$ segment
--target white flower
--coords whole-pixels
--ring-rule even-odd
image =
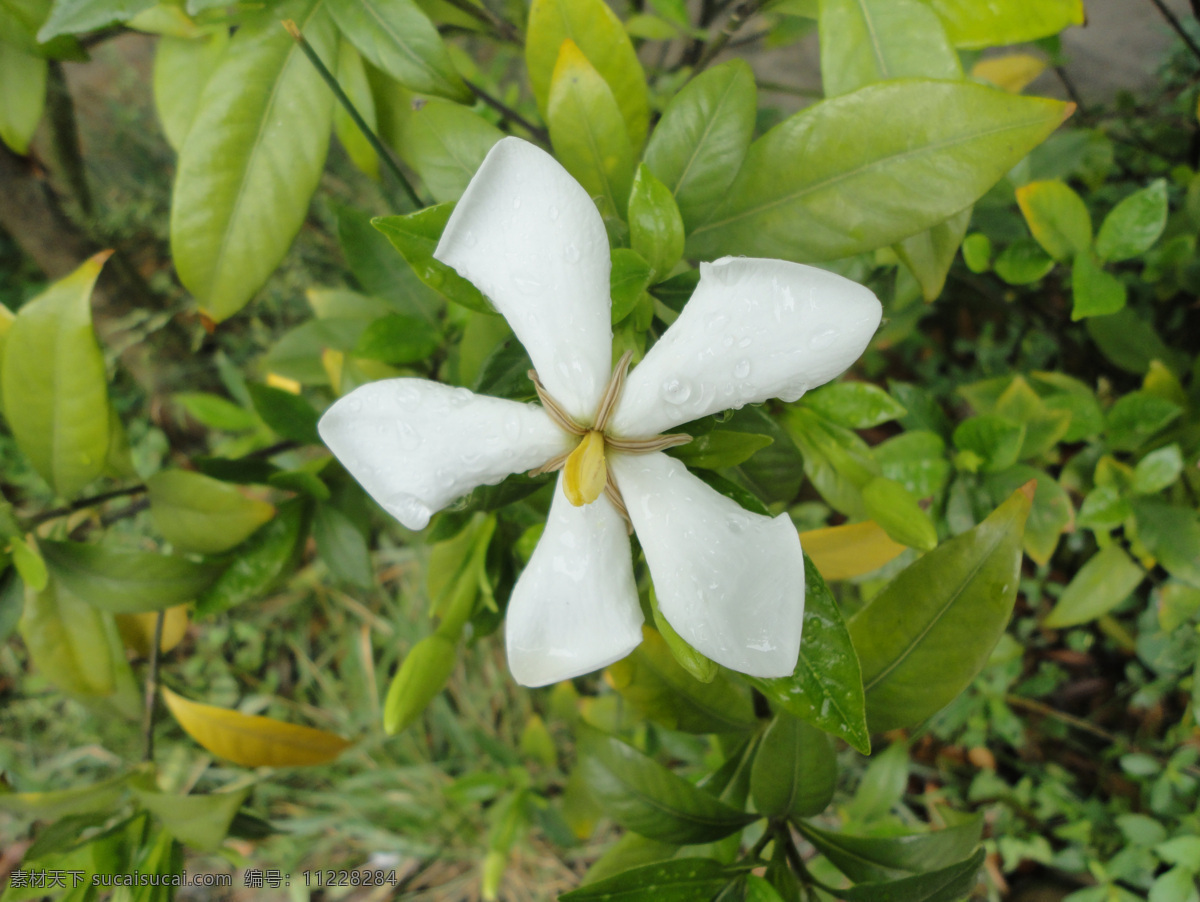
[[[666,430],[710,414],[777,397],[789,402],[839,374],[860,355],[880,322],[881,307],[870,290],[823,270],[779,260],[727,258],[701,266],[701,281],[683,312],[620,385],[627,359],[613,371],[609,288],[610,252],[605,227],[590,197],[551,156],[522,140],[506,137],[491,150],[453,212],[434,256],[480,288],[509,323],[531,357],[545,407],[494,398],[420,379],[393,379],[362,386],[333,405],[320,422],[321,437],[366,490],[407,528],[423,529],[431,514],[480,484],[494,484],[514,472],[562,467],[545,532],[511,595],[505,628],[509,665],[518,683],[540,686],[594,671],[626,656],[641,642],[641,615],[622,500],[646,556],[661,611],[681,637],[713,661],[748,674],[770,678],[791,675],[798,657],[804,604],[804,568],[798,533],[786,515],[773,518],[747,512],[657,449],[673,443]]]

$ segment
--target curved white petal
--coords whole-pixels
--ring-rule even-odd
[[[499,141],[490,151],[452,213],[434,255],[477,286],[504,315],[529,354],[539,377],[551,395],[575,417],[590,422],[611,373],[611,303],[609,294],[610,252],[603,221],[587,192],[550,155],[521,139],[510,137]]]
[[[701,281],[678,319],[629,375],[611,426],[616,434],[642,438],[709,414],[777,397],[789,402],[844,371],[864,350],[881,320],[881,306],[871,291],[843,277],[813,267],[777,260],[726,257],[711,264],[701,264]]]
[[[495,484],[510,474],[538,467],[570,447],[569,437],[553,423],[540,407],[475,394],[467,390],[419,379],[390,379],[363,385],[331,406],[317,425],[322,439],[359,483],[386,510],[411,530],[424,528],[433,513],[480,484]]]
[[[563,494],[560,477],[544,534],[513,591],[506,616],[506,642],[509,667],[517,683],[534,688],[595,671],[626,656],[641,642],[643,618],[638,600],[625,521],[604,495],[591,504],[574,508]]]
[[[613,454],[609,460],[651,571],[660,610],[677,632],[697,650],[723,666],[757,677],[791,676],[797,661],[803,621],[805,582],[803,557],[797,531],[786,515],[772,518],[754,514],[707,486],[678,461],[659,453],[636,456]]]

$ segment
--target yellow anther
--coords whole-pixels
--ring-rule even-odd
[[[607,482],[607,473],[604,452],[605,439],[601,432],[593,430],[587,433],[577,447],[567,458],[564,469],[563,487],[566,498],[575,506],[582,506],[595,501],[604,490]]]

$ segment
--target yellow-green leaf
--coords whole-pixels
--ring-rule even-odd
[[[991,83],[997,87],[1010,93],[1019,93],[1049,66],[1046,60],[1027,53],[1013,53],[980,60],[972,67],[971,76]]]
[[[818,570],[826,580],[844,580],[872,572],[895,558],[905,550],[905,546],[895,541],[875,522],[868,521],[801,532],[800,539],[804,553],[810,557]]]
[[[965,48],[978,48],[1021,43],[1053,35],[1071,26],[1084,24],[1085,16],[1082,0],[1007,0],[999,3],[976,0],[923,0],[938,12],[954,45]]]
[[[45,59],[5,40],[0,39],[0,89],[0,139],[14,152],[21,155],[28,153],[29,143],[41,118],[46,94],[47,63]]]
[[[31,817],[46,821],[53,821],[71,816],[112,810],[120,800],[126,789],[127,777],[122,776],[89,786],[68,789],[39,792],[0,792],[0,809],[22,817]]]
[[[1056,260],[1064,261],[1089,250],[1092,240],[1092,226],[1089,214],[1082,198],[1064,182],[1055,179],[1030,183],[1017,189],[1016,195],[1019,206],[1034,237],[1046,252]]]
[[[121,647],[112,618],[77,598],[52,579],[41,592],[26,588],[24,609],[18,629],[36,666],[47,678],[64,691],[74,695],[90,697],[111,695],[116,687],[116,667],[126,665],[123,657],[118,661],[113,653]]]
[[[246,767],[286,767],[322,764],[333,760],[352,743],[342,737],[323,730],[288,723],[257,715],[248,715],[232,710],[193,702],[164,687],[162,691],[163,700],[177,722],[193,739],[211,753]]]
[[[240,543],[274,515],[275,509],[270,503],[246,497],[234,486],[201,474],[182,470],[165,470],[147,479],[151,515],[158,530],[177,550],[207,554],[222,552]]]
[[[182,148],[196,114],[204,87],[222,59],[229,45],[228,29],[219,29],[200,38],[191,38],[164,36],[157,41],[153,74],[153,91],[156,111],[167,141],[177,153]]]
[[[158,616],[158,611],[132,614],[119,614],[115,617],[117,629],[126,648],[141,658],[149,658],[155,635]],[[160,652],[168,652],[181,642],[187,631],[189,624],[189,605],[177,605],[163,610],[164,623],[160,641]]]
[[[180,795],[156,791],[152,780],[147,780],[145,786],[133,785],[133,792],[141,806],[151,812],[175,839],[201,851],[212,852],[219,848],[229,831],[229,826],[251,788],[247,786],[229,791],[207,794]]]

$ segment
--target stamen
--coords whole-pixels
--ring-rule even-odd
[[[628,535],[632,535],[634,531],[632,523],[625,504],[623,498],[611,471],[608,470],[604,492],[609,501],[613,504],[626,523]]]
[[[593,503],[605,489],[607,474],[604,453],[605,442],[603,434],[597,431],[589,431],[573,452],[567,458],[564,469],[563,484],[564,493],[569,502],[577,507]]]
[[[625,352],[619,360],[600,403],[593,428],[603,433],[619,399],[634,351],[630,350]]]
[[[585,435],[589,430],[577,423],[558,403],[546,390],[542,384],[535,370],[531,369],[527,373],[533,383],[539,399],[547,413],[556,424],[566,432],[579,436]]]
[[[609,436],[606,441],[612,449],[635,454],[645,454],[685,444],[692,441],[692,436],[685,434],[667,434],[644,439],[622,439]]]

